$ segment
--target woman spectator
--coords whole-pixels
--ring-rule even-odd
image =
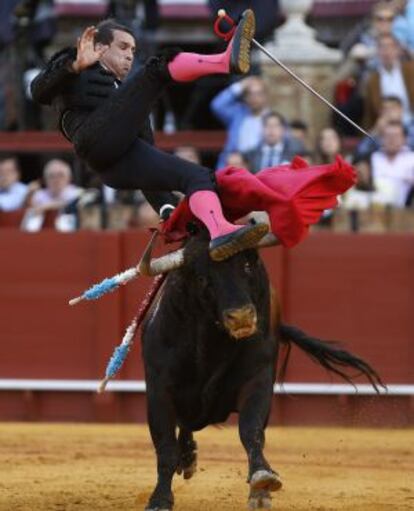
[[[316,146],[316,163],[321,164],[326,164],[334,162],[336,155],[341,154],[342,148],[342,142],[340,137],[336,130],[332,128],[325,128],[319,134]]]
[[[354,187],[351,188],[343,197],[341,205],[344,208],[348,210],[368,210],[372,203],[373,194],[375,190],[373,182],[371,167],[370,157],[363,157],[355,159],[354,158],[353,165],[357,173],[357,181]]]

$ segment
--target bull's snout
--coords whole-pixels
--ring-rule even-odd
[[[257,326],[257,315],[255,307],[252,305],[247,305],[243,307],[235,309],[229,309],[223,312],[224,325],[231,336],[237,339],[241,339],[252,335],[256,332]]]

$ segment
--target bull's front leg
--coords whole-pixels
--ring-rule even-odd
[[[241,441],[247,453],[249,469],[248,474],[248,481],[250,485],[249,505],[251,509],[271,507],[271,499],[270,492],[280,490],[282,483],[277,473],[273,471],[263,454],[265,439],[265,431],[270,411],[273,389],[272,369],[270,367],[264,369],[257,375],[243,388],[239,398],[239,432]]]
[[[178,445],[175,431],[176,427],[176,415],[173,402],[166,389],[155,386],[148,382],[147,392],[148,422],[153,443],[156,451],[157,459],[157,470],[158,476],[156,486],[147,504],[146,511],[171,511],[174,503],[174,499],[171,487],[172,483],[172,479],[178,465]]]

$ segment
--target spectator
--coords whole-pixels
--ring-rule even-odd
[[[370,54],[366,47],[362,44],[358,42],[353,48],[337,71],[335,76],[334,103],[338,109],[353,120],[358,124],[362,124],[363,110],[363,105],[362,88],[366,80],[367,68],[367,61]],[[336,113],[333,113],[333,125],[338,132],[345,136],[356,136],[361,133],[357,130]]]
[[[269,110],[267,92],[264,81],[258,77],[248,77],[233,84],[218,94],[213,100],[211,106],[213,112],[223,123],[227,129],[227,141],[225,147],[218,160],[218,168],[224,166],[228,153],[236,151],[244,153],[252,150],[259,145],[262,135],[262,119],[264,114]]]
[[[354,188],[360,191],[371,192],[375,190],[372,176],[370,158],[362,158],[354,161],[353,165],[356,170],[357,176],[357,182]]]
[[[12,156],[5,156],[0,158],[0,211],[12,211],[23,207],[28,191],[28,187],[19,181],[20,174],[16,158]]]
[[[3,50],[6,46],[12,42],[14,38],[13,19],[13,12],[18,2],[15,0],[4,0],[0,2],[0,50]]]
[[[249,169],[249,166],[247,161],[242,153],[238,152],[232,152],[228,154],[226,162],[226,166],[232,166],[238,168],[244,168]]]
[[[32,197],[30,205],[36,212],[42,212],[51,209],[61,209],[80,196],[81,189],[71,184],[71,169],[68,163],[62,160],[56,159],[52,159],[44,166],[43,177],[46,187],[35,192]]]
[[[349,190],[343,197],[341,204],[341,206],[349,210],[366,210],[371,206],[374,188],[373,186],[371,169],[370,158],[363,158],[359,159],[355,159],[353,165],[357,174],[357,184]]]
[[[376,4],[373,8],[370,20],[360,23],[344,41],[340,48],[346,53],[346,58],[336,73],[336,81],[334,97],[335,106],[358,124],[363,123],[364,111],[363,89],[370,73],[379,67],[379,61],[377,49],[377,37],[392,35],[392,22],[395,14],[393,4],[384,1]],[[334,126],[343,136],[359,136],[359,132],[336,113],[332,116]]]
[[[319,134],[316,145],[316,150],[315,159],[317,164],[326,164],[333,163],[337,155],[341,154],[342,150],[342,141],[337,131],[332,128],[324,128]],[[324,210],[324,212],[318,225],[322,227],[331,227],[334,214],[334,210],[330,209]]]
[[[176,148],[174,152],[175,156],[179,157],[183,159],[200,165],[201,163],[201,159],[199,154],[196,148],[192,146],[180,146]]]
[[[383,128],[390,122],[396,121],[403,122],[403,110],[400,98],[393,96],[383,97],[381,104],[380,115],[370,133],[371,137],[364,137],[359,143],[354,156],[359,159],[369,156],[375,151],[380,149],[382,142]],[[407,145],[412,149],[414,149],[414,121],[412,120],[407,124],[406,122],[405,126],[407,133]]]
[[[371,167],[374,186],[376,191],[373,198],[374,202],[381,204],[390,205],[395,207],[402,208],[406,205],[411,190],[414,184],[414,152],[409,149],[406,145],[406,138],[403,123],[394,121],[389,123],[384,129],[382,149],[374,153],[371,158]]]
[[[414,104],[414,62],[401,62],[401,48],[397,40],[391,35],[383,35],[378,40],[378,48],[380,63],[378,70],[371,73],[368,77],[364,93],[364,126],[368,129],[372,128],[380,114],[381,98],[385,96],[395,96],[400,98],[403,107],[404,117],[404,122],[410,122]]]
[[[273,111],[266,114],[263,119],[263,142],[258,145],[254,150],[244,154],[247,161],[251,172],[255,173],[264,168],[279,165],[291,161],[295,155],[304,154],[305,149],[302,143],[295,139],[287,136],[284,118],[278,113]]]
[[[393,25],[393,33],[400,43],[403,48],[404,48],[412,55],[414,51],[414,0],[394,0],[393,4],[396,10],[397,17],[396,15]]]
[[[340,137],[336,130],[332,128],[325,128],[319,134],[316,146],[316,159],[317,163],[326,164],[334,162],[335,158],[342,152],[342,142]]]
[[[354,30],[344,39],[341,45],[341,49],[347,56],[358,51],[358,53],[364,51],[367,61],[367,66],[373,69],[378,65],[377,52],[377,39],[382,36],[392,34],[393,22],[395,15],[394,3],[382,1],[376,4],[372,10],[370,19],[364,21],[356,26]]]
[[[309,140],[308,138],[309,134],[308,125],[304,121],[300,120],[294,120],[290,122],[290,135],[295,139],[302,143],[304,147],[308,150],[309,148]]]
[[[157,0],[143,0],[142,7],[138,12],[138,20],[133,19],[137,16],[137,1],[123,0],[124,1],[114,0],[110,0],[109,3],[107,17],[114,17],[120,22],[127,25],[131,24],[131,20],[138,21],[141,29],[152,31],[156,30],[159,26],[160,22],[160,9]]]

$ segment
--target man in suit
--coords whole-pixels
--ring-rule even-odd
[[[403,107],[404,117],[404,123],[408,123],[411,119],[414,108],[414,62],[410,61],[401,61],[401,49],[397,40],[390,34],[384,34],[378,38],[378,54],[380,62],[378,69],[370,73],[367,80],[364,92],[364,119],[363,124],[366,129],[371,129],[375,124],[380,114],[382,99],[383,97],[392,96],[399,98]]]
[[[286,132],[285,121],[282,115],[272,110],[263,117],[263,141],[252,151],[244,154],[252,173],[256,173],[262,169],[290,162],[295,155],[303,155],[307,152],[304,146],[299,140],[289,136]]]

